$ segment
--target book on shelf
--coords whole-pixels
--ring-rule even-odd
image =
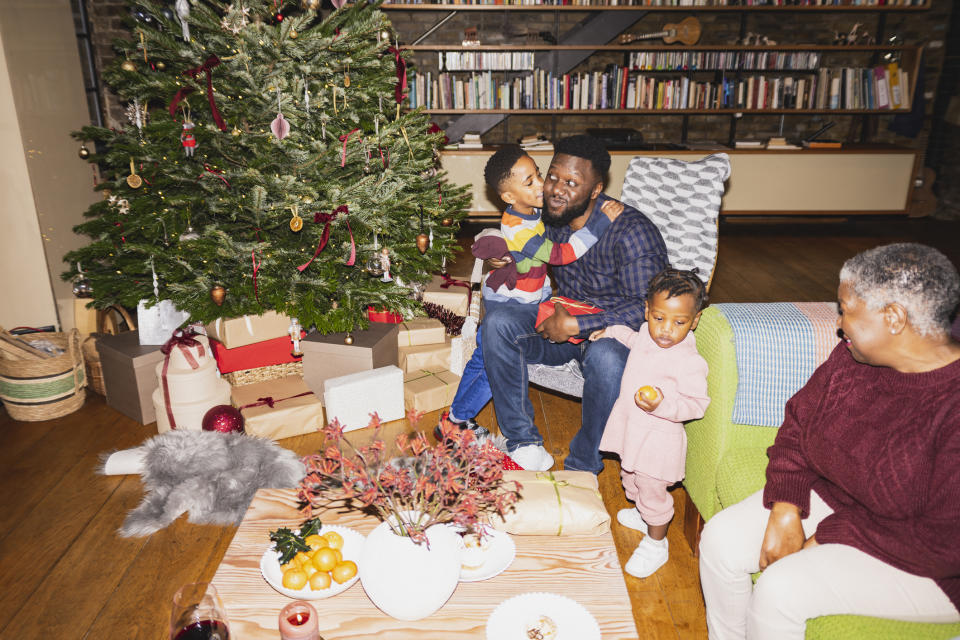
[[[458,146],[459,149],[482,149],[483,145],[480,134],[472,133],[465,133],[461,141]]]
[[[770,150],[783,150],[800,149],[800,146],[787,142],[786,138],[782,137],[771,137],[764,146],[765,149]]]
[[[759,140],[750,140],[737,140],[734,145],[736,149],[762,148],[765,144]]]
[[[838,140],[804,140],[800,142],[804,148],[816,149],[819,148],[842,148],[842,142]]]

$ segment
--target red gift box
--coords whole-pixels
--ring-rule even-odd
[[[302,355],[297,357],[292,355],[292,343],[290,337],[282,336],[277,338],[261,341],[245,346],[228,349],[221,343],[213,339],[209,341],[219,370],[222,374],[280,364],[298,362],[302,359]],[[305,337],[307,332],[302,332],[300,336]]]
[[[384,310],[377,310],[372,306],[368,306],[368,319],[372,322],[377,322],[398,324],[402,322],[403,318],[401,314],[396,312]]]
[[[555,303],[559,303],[573,316],[596,314],[604,310],[583,302],[577,301],[561,296],[553,296],[547,301],[540,303],[537,317],[535,323],[535,327],[540,325],[543,321],[555,312]],[[583,342],[584,338],[571,337],[568,341],[575,344]]]

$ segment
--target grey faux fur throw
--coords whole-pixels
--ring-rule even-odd
[[[305,475],[305,467],[295,453],[268,440],[235,433],[175,430],[156,436],[144,443],[144,470],[140,473],[145,486],[145,495],[141,504],[130,512],[119,532],[122,537],[144,536],[166,527],[185,512],[189,512],[188,522],[206,524],[239,524],[257,489],[263,488],[295,488]]]

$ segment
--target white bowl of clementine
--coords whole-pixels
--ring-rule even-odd
[[[309,551],[300,552],[284,566],[280,564],[281,553],[272,545],[264,552],[260,562],[261,573],[268,584],[277,591],[291,598],[303,600],[310,600],[328,598],[348,590],[358,579],[358,562],[366,537],[352,528],[336,525],[323,525],[319,533],[308,537],[304,540],[310,547]]]

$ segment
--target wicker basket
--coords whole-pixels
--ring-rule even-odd
[[[290,375],[303,375],[303,366],[301,361],[296,362],[285,363],[250,369],[231,372],[221,376],[233,386],[240,386],[262,382]]]
[[[78,331],[74,329],[68,333],[43,333],[41,337],[66,350],[62,355],[39,360],[13,359],[0,351],[0,398],[11,418],[22,421],[43,421],[67,415],[79,409],[85,400],[87,382]]]
[[[96,343],[98,338],[105,334],[93,333],[83,340],[82,348],[86,369],[90,389],[101,396],[105,396],[105,385],[102,365]]]

